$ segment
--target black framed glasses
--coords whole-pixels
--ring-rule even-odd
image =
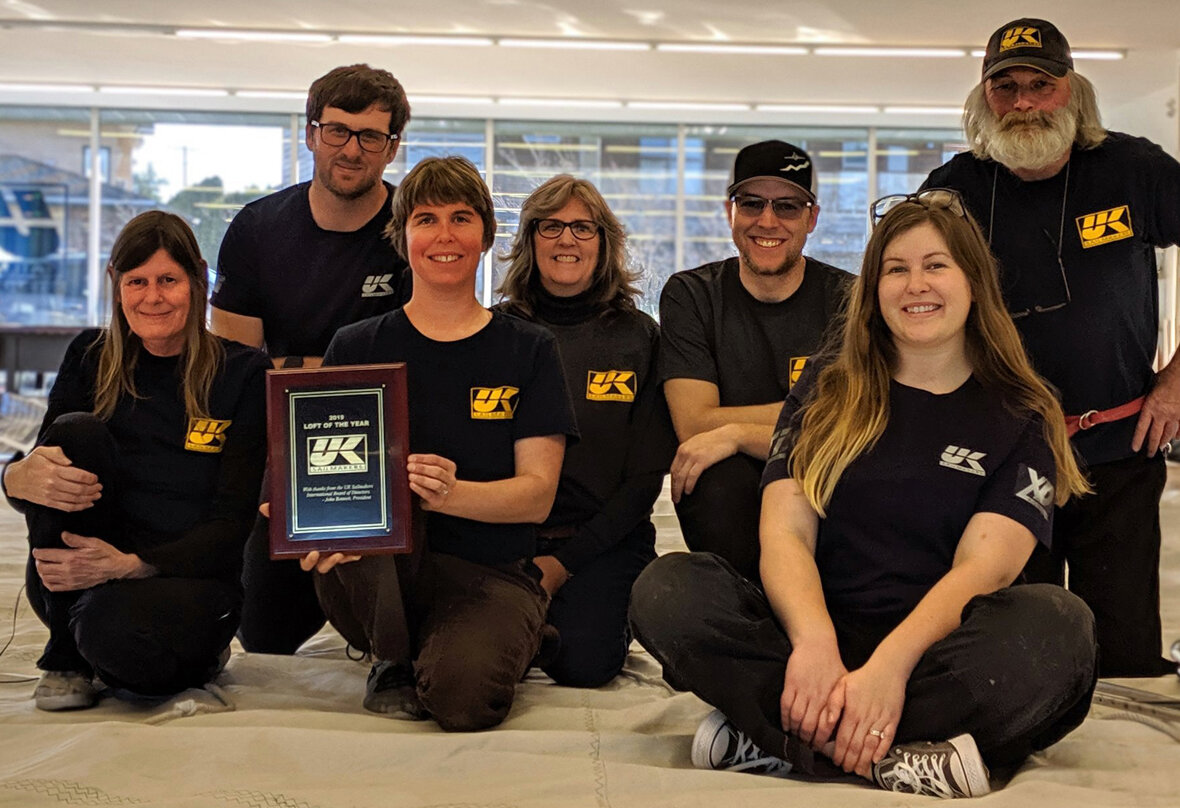
[[[542,237],[548,239],[558,239],[567,227],[575,239],[582,241],[592,240],[599,232],[601,228],[597,223],[587,220],[578,220],[567,222],[553,218],[537,219],[534,224],[537,233]]]
[[[882,197],[873,202],[870,207],[870,215],[871,223],[874,228],[893,209],[903,204],[917,204],[930,209],[945,209],[962,218],[968,218],[962,197],[957,191],[947,188],[930,188],[914,194],[895,194]]]
[[[735,195],[730,198],[737,210],[743,217],[754,218],[760,217],[769,203],[775,216],[782,221],[792,221],[800,219],[804,213],[813,207],[813,202],[793,197],[785,197],[770,199],[755,195]]]
[[[344,147],[354,135],[361,149],[366,152],[377,153],[382,152],[391,142],[395,142],[401,137],[397,134],[383,132],[371,129],[355,130],[338,123],[322,123],[313,119],[309,125],[319,130],[321,142],[334,147]]]
[[[1058,266],[1065,298],[1061,302],[1045,305],[1033,304],[1019,310],[1010,310],[1009,314],[1014,320],[1034,314],[1042,314],[1062,309],[1071,302],[1072,298],[1062,257],[1060,240],[1055,241],[1047,230],[1042,227],[1041,232],[1056,247],[1056,259]]]

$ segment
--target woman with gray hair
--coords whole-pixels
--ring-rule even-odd
[[[516,239],[507,257],[510,265],[499,291],[507,298],[497,308],[548,327],[556,335],[583,441],[566,452],[554,508],[540,528],[536,564],[544,574],[541,582],[552,598],[547,619],[561,639],[556,648],[543,651],[539,664],[558,684],[594,688],[611,680],[623,667],[630,641],[627,619],[631,585],[654,555],[655,530],[649,517],[677,445],[655,370],[659,326],[634,305],[636,274],[627,268],[624,230],[593,183],[559,174],[537,187],[522,205]]]

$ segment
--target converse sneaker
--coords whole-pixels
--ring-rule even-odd
[[[91,677],[77,671],[43,671],[34,692],[35,705],[39,709],[46,711],[58,711],[88,708],[94,706],[98,699],[98,693]]]
[[[698,768],[748,772],[782,777],[789,773],[791,766],[787,761],[764,754],[747,736],[736,728],[720,711],[714,710],[701,723],[694,736],[691,755],[693,765]]]
[[[943,798],[970,797],[982,796],[990,792],[987,770],[971,735],[962,734],[943,743],[919,742],[895,745],[880,762],[874,765],[872,771],[874,781],[883,789],[895,792],[918,794]]]
[[[405,720],[423,720],[429,717],[417,694],[412,664],[407,662],[397,663],[386,661],[376,661],[372,667],[368,676],[363,704],[364,708],[370,711]]]

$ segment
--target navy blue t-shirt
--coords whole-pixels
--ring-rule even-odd
[[[819,527],[815,558],[830,613],[875,622],[900,622],[951,568],[962,532],[975,513],[990,512],[1009,517],[1029,529],[1039,542],[1050,545],[1057,471],[1038,416],[1018,416],[1005,407],[999,396],[972,377],[952,393],[937,395],[891,381],[889,422],[876,445],[851,463],[838,482]],[[788,399],[778,422],[762,485],[789,477],[789,459],[794,443],[792,424],[803,412]]]
[[[574,416],[554,336],[542,327],[495,311],[490,322],[475,334],[453,342],[438,342],[421,334],[401,309],[345,327],[337,333],[324,357],[324,365],[339,365],[406,362],[411,453],[432,453],[456,462],[458,479],[483,482],[509,478],[515,475],[514,443],[519,439],[549,435],[578,436]],[[453,554],[478,563],[499,564],[534,556],[536,526],[522,523],[492,524],[436,513],[427,513],[427,535],[431,551]]]

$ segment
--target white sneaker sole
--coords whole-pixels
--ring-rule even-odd
[[[959,754],[959,758],[963,766],[968,791],[972,797],[978,797],[990,793],[989,773],[983,762],[976,743],[970,734],[964,734],[948,740],[950,744],[955,747]]]
[[[721,711],[715,709],[700,724],[694,736],[692,745],[691,756],[692,763],[695,768],[706,769],[716,769],[716,764],[712,758],[712,750],[718,731],[727,723],[727,719]]]

